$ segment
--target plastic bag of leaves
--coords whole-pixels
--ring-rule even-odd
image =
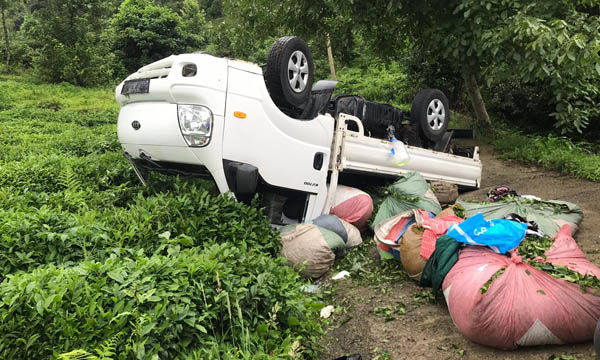
[[[345,243],[347,248],[352,248],[358,246],[362,244],[362,237],[360,231],[353,225],[348,222],[333,215],[322,215],[308,222],[334,232],[335,233],[340,236]]]
[[[282,248],[281,255],[286,258],[295,269],[300,271],[301,276],[313,278],[319,278],[329,270],[333,263],[336,257],[340,258],[345,254],[346,244],[340,236],[334,232],[313,224],[287,225],[280,230]]]
[[[379,207],[371,226],[374,231],[376,227],[385,220],[412,209],[420,209],[428,211],[434,214],[438,214],[442,209],[434,193],[421,174],[413,172],[407,174],[385,189],[385,198]]]
[[[330,211],[330,214],[334,215],[347,222],[355,226],[361,231],[367,228],[367,222],[371,216],[373,211],[373,201],[370,195],[363,191],[355,188],[342,185],[337,185],[333,206]]]
[[[426,219],[433,217],[433,214],[423,210],[415,209],[411,209],[382,221],[375,227],[374,234],[374,239],[378,249],[381,259],[386,260],[393,259],[401,261],[401,256],[400,252],[403,236],[413,224],[420,225]]]
[[[526,236],[518,248],[505,255],[497,254],[486,248],[468,245],[461,251],[458,261],[447,275],[443,283],[444,295],[454,323],[462,333],[474,342],[502,349],[513,349],[519,346],[576,343],[592,340],[597,320],[600,316],[600,269],[588,261],[571,236],[569,227],[565,225],[555,238]]]
[[[482,213],[487,220],[497,219],[501,219],[510,214],[516,214],[530,221],[536,222],[541,230],[546,234],[552,236],[556,235],[563,225],[569,225],[572,236],[577,232],[579,223],[583,220],[583,212],[579,206],[569,202],[553,200],[538,200],[521,197],[508,197],[496,202],[486,202],[480,203],[476,202],[460,201],[456,202],[466,210],[466,217],[471,217],[478,213]]]
[[[448,204],[453,204],[457,200],[459,195],[458,192],[458,186],[455,184],[451,184],[446,182],[440,181],[433,181],[429,183],[439,203],[443,205]]]

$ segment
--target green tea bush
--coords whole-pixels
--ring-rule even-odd
[[[53,192],[68,189],[86,189],[90,191],[101,191],[124,183],[138,181],[129,164],[121,153],[106,153],[102,154],[94,154],[83,157],[68,157],[60,155],[51,155],[39,154],[39,156],[31,156],[21,161],[15,161],[5,162],[0,168],[0,187],[10,186],[16,189],[38,192]]]
[[[0,272],[5,275],[20,270],[29,271],[43,264],[73,264],[85,260],[103,260],[114,254],[125,254],[141,248],[145,254],[151,254],[165,243],[173,242],[187,247],[211,242],[218,243],[231,241],[253,252],[261,252],[276,255],[280,247],[279,239],[259,208],[245,206],[225,196],[212,197],[206,190],[189,187],[182,195],[160,194],[152,196],[137,195],[126,208],[107,207],[103,210],[81,208],[77,213],[44,206],[39,208],[27,207],[0,209],[0,260]]]
[[[99,113],[118,110],[118,106],[115,101],[112,85],[108,90],[101,88],[83,88],[66,83],[56,84],[40,84],[24,78],[20,76],[13,77],[3,78],[0,84],[0,104],[8,105],[7,108],[35,109],[48,109],[48,104],[55,104],[50,110],[56,111],[57,109],[64,112],[95,113]]]
[[[100,211],[108,208],[117,207],[127,207],[135,198],[140,193],[146,196],[153,194],[153,189],[135,186],[125,183],[118,186],[114,186],[109,189],[102,191],[90,192],[84,189],[66,189],[62,191],[54,192],[33,192],[26,190],[20,190],[9,187],[0,187],[0,209],[7,209],[25,211],[32,209],[38,209],[42,207],[57,208],[67,212],[78,213],[93,209]]]
[[[284,261],[260,254],[249,255],[236,241],[214,244],[201,249],[181,251],[170,247],[167,255],[143,256],[141,250],[130,258],[112,257],[102,262],[86,262],[71,268],[49,266],[26,273],[12,275],[0,285],[0,330],[3,335],[0,339],[0,356],[4,359],[41,359],[79,348],[90,349],[118,336],[116,359],[171,359],[182,353],[217,344],[229,344],[250,354],[262,354],[279,353],[281,347],[296,341],[304,346],[310,344],[319,331],[309,304],[310,299],[300,289],[303,280]]]
[[[147,197],[159,194],[177,194],[205,190],[214,195],[218,194],[215,183],[210,180],[202,178],[188,179],[153,173],[147,175],[152,186],[144,186],[137,179],[114,186],[101,191],[89,191],[75,183],[73,188],[67,188],[63,190],[50,192],[33,192],[26,188],[22,189],[9,186],[0,187],[0,209],[19,209],[40,208],[44,206],[52,208],[59,208],[68,212],[78,213],[92,209],[100,211],[104,209],[116,207],[128,207],[138,195]]]
[[[89,127],[57,122],[49,122],[34,126],[29,122],[20,120],[9,122],[0,122],[0,133],[4,134],[0,140],[0,146],[6,150],[0,153],[0,160],[8,161],[23,160],[29,156],[36,156],[48,154],[59,154],[67,156],[77,156],[81,157],[93,154],[99,154],[107,152],[117,152],[121,148],[117,138],[114,124]]]
[[[112,109],[99,112],[94,112],[82,110],[74,111],[60,111],[55,109],[61,104],[51,103],[42,103],[39,107],[17,108],[10,108],[0,111],[0,122],[11,122],[16,119],[29,121],[32,128],[33,129],[45,123],[50,122],[71,123],[84,126],[94,126],[108,124],[115,125],[118,115],[117,109]]]
[[[68,85],[36,85],[7,77],[0,86],[0,258],[0,359],[39,359],[46,358],[79,359],[94,356],[113,359],[169,359],[173,358],[206,359],[265,359],[302,356],[315,359],[316,338],[321,328],[311,313],[318,306],[301,291],[302,279],[277,255],[281,246],[279,238],[257,206],[246,206],[226,196],[214,196],[214,185],[208,180],[179,178],[153,173],[149,174],[151,186],[142,187],[130,165],[122,155],[116,133],[117,109],[111,92]]]

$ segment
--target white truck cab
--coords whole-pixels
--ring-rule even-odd
[[[300,57],[298,50],[276,55],[282,64],[282,84],[297,104],[298,93],[312,94],[311,102],[296,112],[281,106],[281,97],[273,96],[274,86],[267,86],[262,68],[254,64],[202,54],[188,54],[172,56],[143,67],[125,79],[116,89],[116,99],[121,107],[118,122],[118,136],[126,156],[143,182],[147,171],[194,176],[210,175],[221,193],[229,192],[242,200],[251,198],[257,193],[265,194],[267,211],[271,211],[271,220],[276,223],[285,218],[304,222],[329,211],[340,172],[347,171],[384,176],[398,176],[407,171],[418,171],[430,180],[442,180],[468,187],[479,187],[481,167],[476,148],[473,157],[463,157],[368,136],[363,123],[357,115],[330,112],[334,82],[319,82],[311,89],[307,71],[312,71],[312,57],[307,64],[307,48],[300,47]],[[280,204],[270,206],[269,201]]]

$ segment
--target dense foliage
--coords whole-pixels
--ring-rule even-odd
[[[503,159],[513,159],[536,164],[546,168],[570,174],[580,178],[598,182],[600,178],[600,150],[597,144],[585,142],[575,142],[565,137],[560,137],[552,135],[527,135],[507,129],[500,129],[496,138],[493,142],[495,148]]]
[[[467,93],[477,119],[481,122],[489,122],[486,103],[491,95],[484,85],[493,86],[496,91],[505,83],[537,86],[549,101],[536,110],[563,132],[580,132],[591,123],[596,123],[600,118],[595,105],[600,99],[598,84],[600,77],[600,34],[597,30],[600,17],[595,1],[536,1],[498,0],[409,1],[397,0],[390,1],[350,2],[334,0],[310,1],[284,1],[274,7],[266,0],[251,1],[231,0],[241,12],[255,14],[236,27],[257,33],[270,27],[283,27],[312,39],[320,39],[326,34],[336,34],[332,41],[341,48],[350,43],[353,50],[361,45],[347,40],[347,33],[338,36],[336,30],[346,24],[352,24],[354,38],[369,44],[370,53],[378,58],[399,60],[410,68],[408,72],[416,84],[440,87],[451,92],[450,99],[462,101],[461,93]],[[352,59],[353,51],[345,51],[346,57]]]
[[[224,0],[0,0],[0,72],[24,75],[0,75],[0,332],[0,359],[91,358],[129,359],[316,358],[316,338],[319,334],[315,298],[300,291],[304,281],[277,256],[280,241],[256,206],[246,206],[214,194],[213,185],[203,180],[171,181],[155,175],[152,188],[141,187],[120,151],[114,128],[118,111],[112,91],[113,84],[144,65],[170,55],[200,50],[265,64],[273,39],[287,35],[304,36],[314,53],[316,79],[330,77],[327,49],[330,40],[339,81],[337,93],[356,93],[368,99],[405,107],[420,88],[435,87],[446,91],[454,109],[472,110],[479,123],[489,121],[487,111],[536,136],[499,128],[495,144],[505,157],[530,161],[600,182],[600,159],[597,146],[547,134],[553,128],[573,136],[588,129],[587,138],[596,141],[600,128],[600,19],[597,1],[441,0],[310,1]]]
[[[15,2],[0,1],[3,29],[2,55],[10,68],[33,68],[41,79],[54,82],[64,81],[82,85],[105,84],[124,77],[141,66],[172,54],[203,50],[219,55],[237,57],[264,64],[272,41],[281,36],[293,34],[306,38],[315,54],[317,78],[328,77],[327,42],[331,40],[334,59],[341,81],[363,84],[367,95],[374,93],[377,101],[408,104],[419,88],[440,87],[459,110],[471,109],[478,122],[489,122],[488,109],[495,116],[513,120],[518,126],[537,124],[538,130],[556,130],[573,136],[579,132],[591,140],[600,130],[599,90],[600,76],[600,19],[597,3],[591,0],[551,1],[486,0],[414,1],[405,0],[358,2],[334,0],[273,2],[266,0],[96,0],[92,1],[20,0]],[[350,84],[343,89],[355,90],[357,86]],[[594,134],[586,135],[583,129],[590,129]]]
[[[99,0],[88,1],[80,0],[67,1],[53,0],[38,3],[39,7],[28,16],[22,26],[31,47],[33,65],[42,79],[54,82],[64,81],[79,85],[96,85],[105,83],[112,78],[112,64],[114,60],[114,55],[110,50],[107,35],[103,30],[107,25],[107,18],[110,13],[110,2]]]
[[[279,257],[279,238],[258,207],[244,205],[224,196],[215,196],[212,184],[203,180],[169,181],[161,175],[154,175],[152,188],[142,188],[122,154],[116,136],[116,111],[112,92],[69,85],[32,85],[12,76],[0,81],[0,141],[3,151],[0,155],[0,329],[4,334],[0,340],[0,358],[7,359],[78,358],[95,356],[113,359],[193,358],[198,359],[303,357],[314,358],[320,326],[315,317],[319,304],[300,290],[305,281]]]
[[[184,52],[197,50],[203,45],[205,28],[204,15],[200,10],[197,3],[189,0],[185,1],[181,13],[186,18],[184,19],[168,8],[156,5],[151,0],[125,0],[121,5],[118,12],[112,19],[114,38],[113,48],[121,58],[128,73],[134,72],[142,66],[171,55]]]
[[[119,358],[154,358],[169,359],[193,349],[204,349],[229,344],[227,351],[234,356],[241,354],[269,358],[266,353],[287,354],[298,335],[307,335],[316,329],[305,315],[307,310],[298,275],[281,261],[262,254],[248,254],[248,249],[233,241],[184,251],[170,245],[163,253],[144,257],[142,249],[125,257],[116,255],[102,262],[88,261],[71,268],[45,266],[28,273],[9,275],[9,279],[0,286],[0,315],[3,319],[0,328],[4,335],[0,341],[0,352],[4,359],[47,358],[55,352],[64,352],[75,348],[95,346],[117,335],[122,338],[118,346]],[[26,339],[28,343],[18,347],[19,339]]]

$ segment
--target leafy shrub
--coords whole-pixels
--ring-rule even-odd
[[[117,138],[114,124],[91,127],[58,122],[43,122],[36,126],[32,126],[31,121],[15,120],[11,122],[0,122],[0,132],[4,135],[0,139],[0,146],[5,149],[0,155],[0,159],[5,161],[24,160],[31,155],[37,157],[41,154],[59,154],[69,157],[82,157],[94,154],[120,151],[121,147]]]
[[[238,203],[226,196],[211,197],[207,181],[192,181],[151,173],[152,187],[142,187],[129,164],[121,154],[116,134],[117,111],[111,92],[95,89],[83,89],[68,85],[35,85],[11,79],[0,83],[0,217],[0,329],[5,335],[0,340],[0,359],[41,358],[79,358],[102,354],[121,359],[156,358],[222,359],[227,358],[279,358],[297,354],[315,358],[315,341],[321,327],[312,317],[311,299],[301,292],[302,280],[278,255],[280,245],[279,238],[259,209]]]
[[[106,190],[90,192],[85,189],[67,189],[55,192],[33,192],[26,189],[16,189],[12,187],[0,187],[0,209],[4,209],[14,211],[28,211],[31,209],[39,209],[43,207],[52,208],[58,208],[66,212],[70,212],[77,213],[91,209],[102,211],[108,208],[128,206],[140,193],[147,197],[156,191],[151,188],[147,188],[140,186],[133,186],[129,183],[125,183],[117,186],[113,186]],[[170,189],[164,186],[164,192]],[[177,185],[172,184],[174,189]]]
[[[597,104],[600,99],[600,89],[597,84],[600,79],[600,66],[598,62],[598,49],[600,41],[600,35],[597,30],[600,25],[600,17],[584,10],[570,6],[551,6],[541,13],[535,5],[522,6],[516,1],[513,9],[520,9],[514,15],[502,22],[505,26],[500,29],[493,29],[484,35],[486,46],[493,53],[501,56],[512,55],[512,59],[508,59],[508,65],[512,71],[508,74],[519,74],[519,81],[525,83],[543,82],[546,96],[553,111],[550,115],[556,120],[554,126],[564,133],[582,132],[591,122],[598,122],[600,114]],[[523,46],[525,50],[519,53],[513,53],[511,48]],[[501,78],[507,74],[500,71],[496,74]]]
[[[41,79],[52,82],[68,82],[73,84],[86,86],[103,84],[111,79],[114,57],[113,53],[109,51],[107,37],[105,33],[107,15],[110,11],[110,3],[99,0],[65,0],[45,2],[39,6],[32,7],[32,15],[27,17],[23,27],[33,53],[32,60],[35,69]]]
[[[23,33],[19,31],[13,31],[9,36],[11,37],[10,41],[11,55],[11,71],[14,71],[14,67],[26,68],[31,66],[32,60],[32,52]],[[4,60],[6,56],[6,49],[2,48],[0,51],[0,55]]]
[[[59,155],[47,155],[32,156],[20,161],[6,162],[0,169],[0,186],[9,186],[16,189],[40,192],[54,192],[69,188],[87,189],[89,191],[101,191],[124,183],[137,181],[130,165],[120,153],[106,153],[104,154],[94,154],[83,157],[67,157]]]
[[[53,103],[59,104],[61,112],[58,114],[54,112],[48,112],[50,117],[53,113],[57,121],[63,121],[62,117],[56,115],[68,112],[75,113],[79,115],[92,114],[92,113],[99,114],[110,111],[113,117],[111,122],[114,123],[118,114],[118,106],[115,101],[112,85],[109,91],[102,88],[84,88],[66,83],[56,84],[37,84],[21,76],[19,77],[11,77],[0,82],[0,102],[8,105],[12,108],[27,109],[44,109],[39,105]],[[33,119],[41,115],[37,112],[32,112],[20,117],[24,120]],[[17,116],[20,114],[13,114]]]
[[[172,242],[187,247],[209,242],[222,243],[228,241],[237,242],[239,247],[248,247],[249,251],[277,254],[280,246],[279,239],[259,209],[246,206],[225,196],[213,197],[203,189],[188,187],[180,195],[162,194],[151,196],[137,195],[126,208],[108,207],[102,210],[82,207],[77,213],[44,206],[39,208],[27,207],[0,210],[0,251],[3,255],[0,259],[0,273],[5,275],[20,270],[31,270],[43,264],[73,264],[83,260],[103,260],[114,254],[126,255],[133,250],[142,249],[144,253],[150,254],[166,242]]]
[[[36,123],[29,125],[34,128],[48,122],[52,122],[71,123],[83,126],[90,126],[90,127],[107,124],[115,124],[118,117],[118,112],[116,109],[100,112],[77,111],[69,112],[58,112],[50,109],[38,108],[21,108],[11,109],[7,111],[0,111],[0,122],[8,122],[17,119]]]
[[[113,48],[119,53],[125,68],[130,74],[142,66],[171,55],[184,52],[190,45],[199,48],[202,44],[203,38],[189,34],[185,31],[185,26],[197,26],[200,22],[187,18],[185,24],[177,14],[168,8],[155,5],[151,0],[125,0],[121,5],[118,13],[112,18],[112,27],[114,35],[114,41]],[[194,8],[188,5],[187,12],[193,12]],[[200,16],[197,8],[195,16]],[[195,29],[197,33],[203,29]]]
[[[210,245],[201,250],[179,251],[173,247],[168,249],[168,255],[142,256],[141,251],[130,258],[113,257],[103,262],[86,262],[72,268],[50,266],[25,273],[12,275],[0,285],[0,330],[4,334],[0,340],[0,354],[3,359],[48,358],[53,354],[80,348],[95,347],[119,334],[118,358],[151,358],[172,359],[182,352],[217,344],[229,344],[253,354],[270,354],[292,340],[302,339],[302,345],[307,345],[318,332],[318,325],[312,318],[307,296],[300,290],[302,282],[294,270],[286,266],[283,259],[276,259],[260,254],[248,255],[246,249],[237,242],[229,242],[219,245]]]
[[[399,63],[393,62],[388,65],[378,62],[369,65],[366,69],[348,67],[340,70],[338,74],[338,79],[340,82],[337,87],[336,93],[354,94],[360,95],[368,100],[385,103],[400,104],[406,103],[406,100],[411,97],[406,86],[405,76]]]

